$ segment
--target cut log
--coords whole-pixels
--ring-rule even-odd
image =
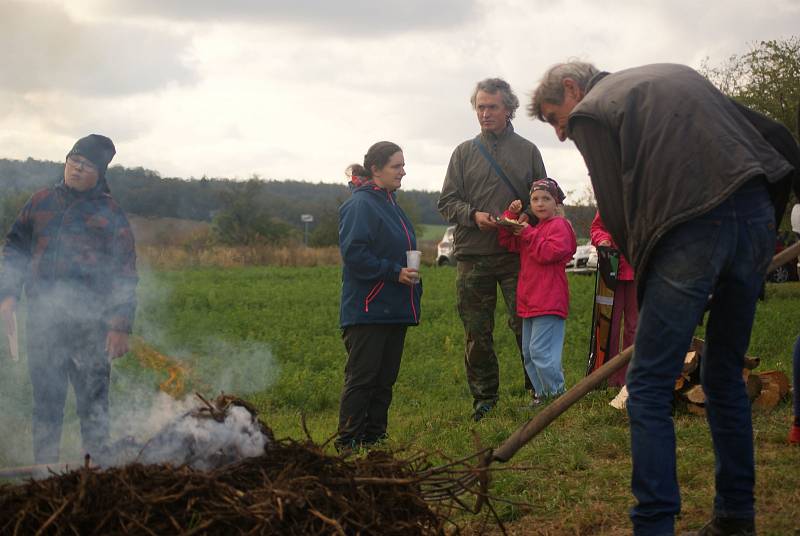
[[[621,410],[626,408],[627,398],[628,400],[628,394],[626,386],[623,386],[619,393],[618,392],[617,396],[608,404],[617,409]]]
[[[770,370],[757,373],[763,383],[769,383],[777,385],[779,389],[779,396],[781,400],[789,394],[790,390],[788,378],[782,371],[774,370]]]
[[[767,382],[764,385],[760,394],[753,403],[753,407],[766,411],[774,409],[780,400],[780,387],[776,384]]]
[[[687,403],[686,406],[687,410],[691,413],[696,415],[705,416],[705,410],[704,406],[697,405],[692,403]]]
[[[706,399],[702,386],[698,385],[695,385],[688,390],[685,394],[686,399],[691,403],[700,405],[704,404]]]
[[[677,378],[677,379],[675,383],[674,390],[675,391],[680,391],[686,383],[686,378],[682,375]]]
[[[745,369],[753,370],[759,366],[760,362],[760,358],[758,357],[745,356],[744,361],[744,365]]]
[[[699,364],[700,356],[697,350],[691,350],[686,353],[683,366],[682,373],[686,375],[692,374],[697,368]]]
[[[761,379],[758,374],[750,374],[750,370],[745,369],[743,374],[745,381],[746,385],[746,389],[749,400],[752,402],[760,395],[763,387]]]

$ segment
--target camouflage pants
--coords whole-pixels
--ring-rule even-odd
[[[497,285],[499,285],[508,313],[508,326],[514,333],[520,355],[521,366],[523,359],[521,349],[521,320],[516,314],[516,292],[519,269],[519,257],[511,253],[481,256],[462,256],[457,261],[457,306],[465,331],[465,351],[464,358],[468,384],[474,400],[474,408],[484,403],[494,404],[498,400],[499,372],[498,360],[493,345],[494,317],[497,299]],[[530,389],[530,382],[522,365],[521,367],[526,388]]]

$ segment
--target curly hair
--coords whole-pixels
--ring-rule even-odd
[[[498,78],[487,78],[477,83],[470,99],[470,102],[474,110],[476,107],[477,92],[482,91],[491,94],[501,93],[503,104],[510,111],[509,119],[513,119],[516,111],[519,106],[519,100],[512,90],[510,86],[505,80]]]

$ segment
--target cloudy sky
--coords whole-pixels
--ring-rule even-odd
[[[800,32],[800,0],[546,0],[184,0],[0,0],[0,157],[61,160],[76,138],[91,132],[105,133],[117,142],[116,164],[154,169],[163,176],[292,179],[330,182],[343,180],[343,168],[362,157],[370,143],[387,138],[404,147],[408,173],[403,188],[439,190],[452,148],[477,133],[477,122],[468,101],[475,81],[492,75],[508,79],[524,103],[543,71],[553,63],[576,57],[611,71],[645,63],[674,62],[698,67],[706,56],[716,65],[760,40],[787,38]],[[531,120],[521,111],[513,124],[518,132],[540,146],[548,171],[578,197],[589,183],[583,163],[572,143],[560,144],[548,126]]]

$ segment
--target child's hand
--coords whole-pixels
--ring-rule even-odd
[[[513,231],[513,234],[517,236],[521,234],[524,229],[529,226],[529,223],[526,221],[522,222],[520,222],[522,226],[518,228]]]
[[[514,200],[508,207],[508,211],[513,213],[518,214],[521,212],[522,208],[522,202],[519,200]]]

